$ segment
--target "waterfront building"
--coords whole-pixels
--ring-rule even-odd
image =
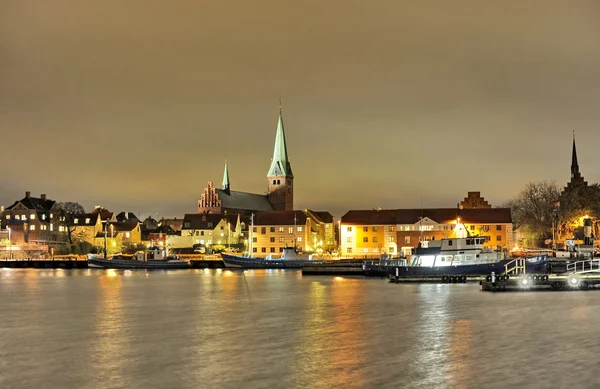
[[[247,224],[241,216],[237,215],[206,214],[187,214],[184,216],[182,229],[180,238],[169,239],[169,245],[173,247],[191,247],[194,245],[202,245],[207,247],[213,245],[221,245],[225,246],[243,243],[244,234],[247,230]]]
[[[509,208],[439,208],[431,209],[351,210],[341,217],[340,235],[342,256],[371,258],[386,254],[397,255],[402,253],[406,255],[422,241],[437,240],[444,238],[472,236],[476,235],[486,237],[485,246],[493,248],[512,248],[513,227],[511,213]]]
[[[141,227],[139,222],[110,222],[106,229],[107,248],[110,252],[121,251],[124,246],[134,246],[142,243],[141,234]],[[104,245],[104,229],[95,236],[95,246],[101,250]]]
[[[176,232],[180,232],[183,226],[183,219],[174,217],[176,218],[162,218],[158,221],[158,225],[160,226],[164,226],[164,225],[168,226],[174,230]]]
[[[95,242],[96,236],[103,231],[103,226],[102,219],[99,213],[88,213],[84,214],[72,215],[72,225],[68,226],[71,236],[72,243],[77,243],[84,242],[89,243],[90,246],[94,246]]]
[[[116,218],[117,222],[136,222],[141,223],[141,220],[132,212],[123,211],[116,215]]]
[[[227,161],[225,163],[222,185],[221,189],[216,188],[211,181],[204,190],[198,203],[198,213],[225,214],[239,214],[248,217],[252,212],[261,211],[286,210],[293,210],[293,185],[294,177],[288,155],[281,106],[280,107],[273,155],[267,175],[267,194],[259,194],[232,190]]]
[[[25,243],[46,244],[64,243],[67,239],[67,229],[64,216],[61,216],[61,212],[56,201],[48,199],[46,194],[41,194],[39,198],[32,197],[30,192],[27,191],[24,198],[16,201],[10,206],[2,210],[0,217],[0,224],[1,228],[9,231],[11,236],[10,240],[17,245]]]
[[[264,256],[268,254],[279,253],[286,247],[296,247],[303,251],[310,252],[320,252],[332,250],[336,247],[335,238],[335,224],[333,216],[328,212],[312,210],[271,211],[255,212],[252,233],[252,252],[258,256]]]

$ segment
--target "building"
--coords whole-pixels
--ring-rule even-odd
[[[49,244],[64,243],[67,241],[67,229],[64,216],[62,216],[57,202],[47,198],[46,194],[41,194],[39,198],[32,197],[30,192],[27,191],[24,198],[15,202],[10,206],[3,210],[0,217],[1,219],[0,226],[10,232],[11,237],[10,240],[17,245],[25,243]]]
[[[317,212],[309,210],[295,210],[293,211],[264,211],[255,213],[251,237],[252,241],[252,252],[258,256],[276,253],[280,253],[285,247],[298,247],[301,251],[312,252],[321,252],[335,249],[335,239],[334,235],[335,225],[333,216],[328,212]]]
[[[180,232],[183,226],[183,219],[173,218],[161,218],[158,222],[159,226],[167,225],[171,228],[176,232]]]
[[[341,256],[375,258],[383,254],[397,255],[401,253],[406,255],[422,241],[437,240],[444,238],[472,236],[483,236],[488,238],[484,246],[495,248],[512,248],[513,228],[511,213],[509,208],[440,208],[434,209],[351,210],[341,217]]]
[[[225,246],[236,245],[243,242],[247,225],[239,215],[230,215],[212,214],[186,214],[183,220],[183,225],[180,240],[175,247],[191,247],[194,245],[201,245],[205,246],[220,245]],[[173,241],[174,246],[176,241]]]
[[[132,212],[131,212],[124,211],[119,213],[116,217],[117,222],[136,222],[141,223],[140,219]]]
[[[261,211],[286,210],[293,210],[293,183],[294,177],[288,155],[281,106],[280,107],[273,156],[267,175],[267,194],[258,194],[232,190],[227,161],[225,163],[222,186],[221,190],[215,187],[211,181],[205,189],[198,203],[198,213],[227,214],[240,214],[248,217],[252,212]]]
[[[489,208],[493,207],[481,196],[480,192],[468,192],[467,197],[464,198],[463,201],[457,204],[457,208],[462,209],[468,209]]]
[[[68,227],[71,235],[71,239],[74,243],[85,242],[90,244],[90,246],[94,246],[96,236],[103,231],[103,226],[102,219],[99,213],[88,213],[84,214],[72,215],[72,224]]]
[[[588,183],[584,179],[580,172],[578,162],[576,147],[575,138],[573,133],[572,153],[571,176],[570,180],[565,188],[565,191],[578,187],[584,186],[588,187]]]
[[[106,234],[107,248],[109,252],[121,252],[126,248],[135,246],[142,243],[141,234],[141,227],[139,222],[112,222],[107,225]],[[102,230],[101,232],[97,233],[94,244],[101,252],[104,245],[105,232]]]

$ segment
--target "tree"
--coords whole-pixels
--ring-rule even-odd
[[[552,225],[557,202],[561,194],[560,189],[555,182],[542,181],[540,182],[531,182],[527,183],[525,189],[509,201],[507,206],[511,208],[512,218],[516,228],[522,228],[526,235],[531,239],[539,240],[551,237],[552,231]]]
[[[600,185],[594,184],[592,185],[578,185],[566,187],[560,197],[560,202],[558,226],[558,233],[559,239],[564,239],[573,237],[575,230],[582,226],[582,220],[585,215],[597,220],[600,215]],[[597,230],[597,225],[595,222],[593,230]],[[598,236],[597,231],[594,231],[594,235]]]
[[[83,206],[76,202],[60,202],[58,206],[61,216],[64,216],[67,228],[68,236],[68,240],[69,244],[73,244],[73,239],[72,234],[74,230],[74,225],[73,220],[75,215],[79,215],[85,213]]]

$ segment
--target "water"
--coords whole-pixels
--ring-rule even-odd
[[[600,387],[600,333],[600,291],[575,292],[481,293],[478,285],[391,285],[384,280],[331,277],[303,277],[299,271],[179,271],[157,272],[85,270],[0,270],[0,388],[513,388]]]

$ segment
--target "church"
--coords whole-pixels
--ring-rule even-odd
[[[221,189],[214,187],[213,182],[209,182],[198,202],[198,213],[205,214],[237,214],[248,217],[250,213],[258,211],[274,211],[293,210],[293,175],[290,162],[288,157],[282,112],[280,107],[273,156],[267,175],[268,190],[266,194],[259,194],[232,190],[229,175],[227,161],[225,165]]]

